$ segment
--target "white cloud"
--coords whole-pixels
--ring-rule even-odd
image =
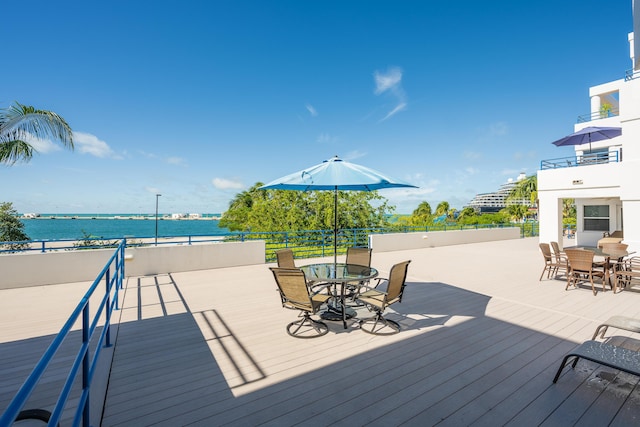
[[[506,122],[498,122],[491,124],[489,129],[491,137],[492,136],[502,136],[507,134],[508,132],[508,126]]]
[[[322,133],[317,137],[316,142],[321,143],[334,143],[338,142],[338,138],[331,135],[327,133]]]
[[[153,159],[157,157],[155,154],[146,152],[142,150],[138,150],[139,153],[143,156],[148,158]]]
[[[117,159],[122,158],[118,155],[116,155],[106,142],[102,141],[95,136],[91,134],[80,132],[74,132],[74,143],[75,147],[79,152],[89,154],[101,158],[112,158]]]
[[[463,157],[466,159],[473,160],[477,160],[482,158],[483,157],[481,153],[467,150],[466,149],[463,153]]]
[[[161,192],[159,188],[155,187],[145,187],[145,190],[149,192],[149,193],[156,194],[161,194]]]
[[[342,157],[343,159],[348,161],[352,161],[359,158],[365,157],[367,153],[362,151],[354,150],[355,151],[351,151]]]
[[[51,140],[47,139],[41,139],[33,137],[31,134],[26,134],[24,137],[25,142],[31,144],[34,149],[39,153],[46,153],[61,150],[61,146],[57,144],[54,144]]]
[[[374,73],[375,88],[374,92],[376,95],[380,95],[384,93],[388,93],[395,99],[395,105],[385,116],[381,121],[385,121],[399,112],[405,110],[407,107],[406,96],[401,85],[402,77],[402,70],[398,67],[392,67],[385,73],[376,70]]]
[[[374,71],[374,77],[376,85],[375,94],[378,95],[383,93],[389,90],[394,91],[398,89],[400,85],[402,77],[402,70],[397,67],[391,67],[386,73],[382,73],[378,71]]]
[[[170,157],[166,159],[167,163],[174,165],[187,167],[187,162],[185,159],[178,157]]]
[[[463,170],[467,173],[467,174],[472,175],[479,173],[480,171],[479,169],[472,167],[468,167]]]
[[[407,105],[407,104],[403,102],[399,104],[386,115],[382,120],[383,121],[387,120],[388,119],[399,112],[405,110]]]
[[[222,178],[214,178],[212,181],[213,186],[218,189],[224,190],[233,189],[240,189],[244,188],[244,186],[241,182],[237,181],[230,180]]]
[[[318,116],[318,114],[316,110],[312,105],[308,104],[305,105],[306,108],[309,112],[312,117],[314,117]]]

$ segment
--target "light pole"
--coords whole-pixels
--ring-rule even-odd
[[[158,234],[158,200],[161,195],[162,194],[156,194],[156,203],[155,222],[155,246],[157,246]]]

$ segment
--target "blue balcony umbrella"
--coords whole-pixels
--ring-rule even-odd
[[[554,145],[559,146],[572,146],[585,144],[589,143],[589,151],[591,151],[591,142],[614,138],[621,135],[622,131],[620,127],[587,127],[553,142]]]
[[[337,259],[337,252],[338,214],[337,210],[338,200],[338,190],[371,191],[388,188],[412,187],[417,188],[415,186],[395,179],[369,168],[345,161],[336,156],[319,164],[285,176],[263,185],[260,189],[272,189],[306,191],[334,191],[334,263]]]

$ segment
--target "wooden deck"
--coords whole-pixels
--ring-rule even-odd
[[[296,312],[282,309],[268,265],[206,270],[127,279],[102,422],[102,426],[185,425],[270,425],[274,426],[375,425],[457,426],[536,425],[638,425],[640,414],[640,378],[582,360],[574,370],[567,368],[556,385],[551,382],[563,356],[580,342],[590,339],[598,324],[615,314],[640,318],[640,293],[625,291],[615,295],[610,291],[593,296],[589,287],[565,291],[564,279],[537,281],[544,264],[535,239],[517,240],[373,254],[372,264],[384,275],[394,263],[411,258],[404,301],[387,313],[403,327],[401,333],[386,338],[361,333],[353,321],[345,331],[340,322],[329,322],[332,331],[318,339],[302,340],[289,337],[284,327],[296,317]],[[68,288],[77,293],[79,284],[0,292],[0,379],[0,410],[4,409],[19,384],[18,378],[34,362],[65,318],[58,313],[47,313],[38,295]],[[612,329],[606,334],[613,343],[640,350],[640,335]],[[31,301],[31,316],[22,316],[25,301]]]

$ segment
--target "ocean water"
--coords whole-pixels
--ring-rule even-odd
[[[143,218],[138,214],[41,214],[40,218],[30,219],[20,218],[25,226],[24,230],[31,240],[81,239],[87,234],[95,238],[110,239],[117,239],[125,237],[134,237],[139,238],[155,236],[156,216],[148,216],[143,219],[127,219],[131,218]],[[195,220],[181,219],[180,220],[164,219],[159,215],[158,226],[158,236],[177,236],[214,235],[228,233],[228,229],[218,227],[218,219]],[[218,217],[220,214],[211,214],[206,217]],[[124,219],[113,219],[118,216]]]

